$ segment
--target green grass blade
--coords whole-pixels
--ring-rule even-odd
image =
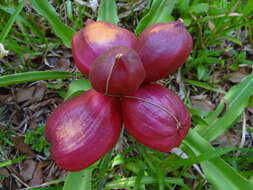
[[[72,2],[73,1],[67,0],[66,3],[66,8],[67,16],[70,21],[74,22],[74,18],[72,12],[73,12],[72,5],[73,7]]]
[[[52,28],[57,36],[61,39],[65,46],[70,47],[71,41],[72,38],[75,33],[75,31],[71,28],[63,23],[62,23],[53,6],[46,0],[33,0],[29,1],[31,2],[34,9],[41,15],[46,18],[52,27]]]
[[[29,190],[62,190],[62,187],[60,186],[56,186],[52,187],[45,187],[33,188],[29,188]]]
[[[194,157],[186,159],[181,159],[173,161],[170,160],[166,161],[165,159],[164,163],[168,165],[168,166],[179,167],[196,164],[201,162],[209,160],[215,158],[217,158],[232,151],[253,151],[253,149],[249,148],[244,148],[231,147],[227,148],[218,148],[212,151],[208,151],[204,153]]]
[[[206,83],[201,82],[199,81],[187,79],[183,79],[183,81],[195,86],[197,86],[205,89],[208,90],[216,92],[223,94],[224,94],[226,93],[222,90],[220,90],[211,86]]]
[[[29,188],[29,190],[62,190],[62,186],[56,185],[58,184],[65,181],[65,178],[58,178],[60,179],[53,180],[37,186],[43,186],[41,185],[46,186],[54,186],[52,187],[39,187]]]
[[[213,119],[208,126],[200,126],[196,128],[196,131],[209,141],[213,140],[220,135],[232,125],[238,118],[242,113],[247,105],[249,100],[249,98],[253,93],[253,73],[243,79],[239,84],[231,88],[224,98],[223,105],[219,105],[218,108],[221,113],[222,111],[221,107],[223,107],[223,112],[225,108],[227,110],[226,111],[222,117],[216,119],[212,118]]]
[[[115,0],[102,0],[100,4],[98,12],[98,16],[97,20],[99,21],[103,21],[110,22],[114,24],[118,24],[119,20],[117,10],[117,6]]]
[[[117,189],[126,188],[130,188],[135,186],[136,177],[130,177],[128,178],[124,178],[116,180],[113,181],[105,185],[104,189]],[[188,188],[187,188],[182,179],[178,178],[168,178],[168,177],[164,179],[165,183],[174,184],[176,184],[186,188],[186,189],[190,189]],[[155,178],[150,176],[143,176],[140,183],[143,184],[158,184],[158,179]]]
[[[69,72],[57,71],[36,71],[32,72],[27,72],[14,74],[2,76],[0,78],[0,87],[3,87],[11,85],[23,83],[28,82],[32,82],[41,80],[58,79],[65,79],[74,76],[74,74]]]
[[[234,24],[227,28],[223,30],[222,31],[219,35],[222,36],[224,36],[231,31],[237,28],[239,28],[246,25],[252,25],[253,24],[253,20],[251,19],[248,20],[244,22]]]
[[[106,173],[109,169],[112,156],[112,151],[108,152],[101,160],[98,168],[99,168],[98,174],[97,174],[99,179],[101,179],[105,177]]]
[[[25,155],[23,156],[21,156],[15,159],[6,161],[0,163],[0,168],[3,167],[9,166],[10,165],[15,164],[20,162],[26,158],[28,157]]]
[[[149,11],[141,20],[137,26],[135,32],[137,35],[141,33],[144,29],[151,25],[161,22],[167,22],[172,21],[174,20],[172,16],[171,15],[172,10],[173,10],[177,0],[153,0],[151,7]]]
[[[155,163],[151,160],[149,156],[142,145],[137,147],[139,148],[138,149],[140,153],[143,157],[145,161],[151,170],[154,174],[157,174],[157,167],[155,167],[155,164],[157,163]]]
[[[30,28],[31,32],[32,32],[37,36],[41,38],[45,38],[43,34],[40,30],[40,29],[35,26],[30,22],[29,22],[26,20],[20,15],[18,15],[16,19],[17,22],[21,22],[25,25]],[[15,14],[15,11],[17,11],[13,8],[7,7],[0,5],[0,9],[5,12],[11,15]],[[28,35],[28,37],[32,37],[30,36]],[[33,36],[32,40],[34,38]]]
[[[220,158],[212,158],[214,159],[204,161],[200,163],[205,175],[209,182],[213,184],[216,189],[229,190],[249,189],[253,189],[253,183],[242,176],[235,170],[230,166],[223,160]],[[182,146],[182,148],[186,153],[192,150],[195,154],[197,156],[210,151],[214,151],[214,148],[203,138],[196,132],[194,130],[190,130],[190,131],[187,136],[183,142],[186,146]]]
[[[253,10],[253,1],[251,0],[249,0],[246,5],[246,6],[243,11],[243,15],[247,16],[251,14],[252,14]]]
[[[27,0],[24,0],[20,2],[14,13],[10,18],[6,24],[2,32],[1,31],[0,39],[0,43],[3,43],[9,32],[10,32],[11,28],[19,14],[22,10],[25,5]]]
[[[75,190],[91,190],[91,182],[92,172],[94,168],[92,167],[90,167],[78,172],[69,172],[69,173],[65,182],[64,186],[62,190],[73,190],[73,186]]]

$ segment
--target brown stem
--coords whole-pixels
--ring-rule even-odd
[[[165,112],[169,115],[176,121],[177,125],[177,127],[176,125],[177,129],[181,129],[182,127],[180,122],[176,117],[176,116],[171,113],[167,108],[155,103],[145,100],[145,99],[133,96],[121,95],[111,95],[107,94],[107,96],[111,96],[121,98],[136,99],[134,100],[142,101],[149,104],[153,105],[159,108]]]
[[[124,55],[120,53],[115,56],[115,60],[111,66],[108,76],[106,82],[106,88],[105,95],[109,95],[109,83],[112,76],[113,69],[116,63],[118,63],[120,59],[120,58]]]
[[[135,99],[136,100],[142,101],[149,104],[153,105],[159,108],[165,112],[169,115],[176,121],[177,125],[177,129],[180,129],[181,128],[181,124],[180,122],[176,117],[176,116],[171,113],[167,108],[160,105],[146,100],[142,98],[131,96],[123,96],[123,98]]]

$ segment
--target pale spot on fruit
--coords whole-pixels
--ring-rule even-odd
[[[104,23],[96,23],[98,22],[90,24],[86,27],[85,34],[84,34],[87,39],[90,43],[103,44],[107,43],[111,41],[115,40],[116,36],[120,33],[120,30],[118,30],[115,28],[111,27]]]
[[[116,59],[120,59],[124,54],[120,53],[118,53],[115,57]]]
[[[172,27],[174,26],[171,24],[163,24],[165,25],[160,25],[155,27],[152,29],[151,29],[150,33],[156,33],[161,31],[162,30],[167,30],[171,28]]]
[[[71,120],[67,120],[69,121],[66,121],[61,125],[56,128],[56,133],[57,141],[62,143],[59,145],[62,147],[62,151],[70,151],[76,148],[80,142],[78,141],[81,139],[83,139],[85,134],[84,133],[83,127],[84,123],[83,123],[79,120],[74,120],[76,121]]]

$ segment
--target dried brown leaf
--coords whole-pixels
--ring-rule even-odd
[[[42,167],[42,163],[40,163],[42,162],[38,163],[35,171],[33,175],[33,177],[29,183],[30,186],[35,186],[39,185],[43,183],[43,178]]]
[[[235,72],[233,73],[232,73],[229,79],[229,81],[233,82],[234,83],[239,83],[243,78],[247,76],[248,75],[240,72]]]
[[[10,175],[9,171],[5,168],[0,168],[0,175],[2,175],[6,177],[9,177]]]
[[[33,177],[33,175],[35,171],[37,163],[33,160],[31,159],[27,159],[29,160],[25,160],[22,164],[21,166],[21,170],[20,174],[25,181],[31,180]]]
[[[36,85],[36,89],[33,95],[32,101],[41,101],[43,98],[46,90],[46,86],[42,84],[37,86]]]
[[[56,62],[55,68],[58,70],[63,71],[69,71],[70,64],[69,60],[65,58],[62,58],[60,59]]]
[[[233,82],[234,83],[238,83],[245,77],[250,73],[244,68],[241,68],[241,69],[237,71],[230,74],[229,81]]]
[[[241,134],[239,132],[235,133],[234,133],[227,131],[228,132],[224,133],[217,138],[216,142],[218,142],[220,148],[221,146],[221,148],[228,147],[235,147],[239,145],[240,143],[241,138]]]
[[[34,91],[35,91],[35,87],[34,86],[32,87],[20,89],[18,89],[16,95],[16,99],[17,103],[20,103],[24,101],[32,99]]]
[[[203,110],[204,111],[209,112],[213,111],[214,107],[214,106],[210,101],[206,100],[192,100],[191,103],[192,103],[192,107],[195,109]]]
[[[24,143],[24,137],[22,136],[16,136],[18,137],[14,137],[12,140],[17,150],[24,154],[26,154],[30,156],[34,156],[35,154],[32,150],[30,146]]]

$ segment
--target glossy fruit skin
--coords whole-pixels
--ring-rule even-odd
[[[184,63],[190,54],[193,44],[191,35],[187,31],[181,21],[175,22],[154,24],[146,29],[140,34],[137,45],[136,49],[144,65],[146,73],[146,77],[145,82],[149,82],[154,81],[161,79],[174,72]]]
[[[120,135],[122,122],[120,106],[118,99],[102,95],[94,90],[90,90],[81,95],[66,101],[58,107],[55,110],[49,118],[46,124],[45,133],[46,139],[52,144],[50,149],[53,159],[59,167],[69,171],[78,171],[86,168],[98,160],[115,145]]]
[[[138,141],[143,144],[151,148],[161,152],[169,152],[173,148],[179,146],[181,142],[187,133],[190,127],[191,123],[191,119],[189,114],[187,110],[182,101],[177,95],[168,89],[157,84],[145,84],[135,93],[130,96],[139,98],[138,99],[130,98],[124,98],[122,104],[122,113],[123,113],[125,129]],[[175,119],[169,114],[163,110],[159,107],[152,104],[160,105],[167,110],[176,117],[180,124],[179,128]],[[153,103],[153,104],[147,103],[147,101]],[[140,98],[146,101],[139,100]]]
[[[86,24],[85,28],[77,32],[72,39],[72,51],[74,62],[78,68],[84,75],[88,77],[91,66],[93,62],[97,57],[110,48],[116,46],[125,46],[131,48],[136,46],[137,39],[133,33],[125,29],[111,23],[100,21],[94,22],[89,20]]]
[[[121,46],[118,46],[111,48],[98,57],[94,62],[91,68],[90,75],[90,80],[93,88],[99,92],[106,94],[112,94],[125,95],[133,93],[137,90],[144,80],[145,78],[145,70],[142,63],[140,58],[136,52],[133,49]]]

